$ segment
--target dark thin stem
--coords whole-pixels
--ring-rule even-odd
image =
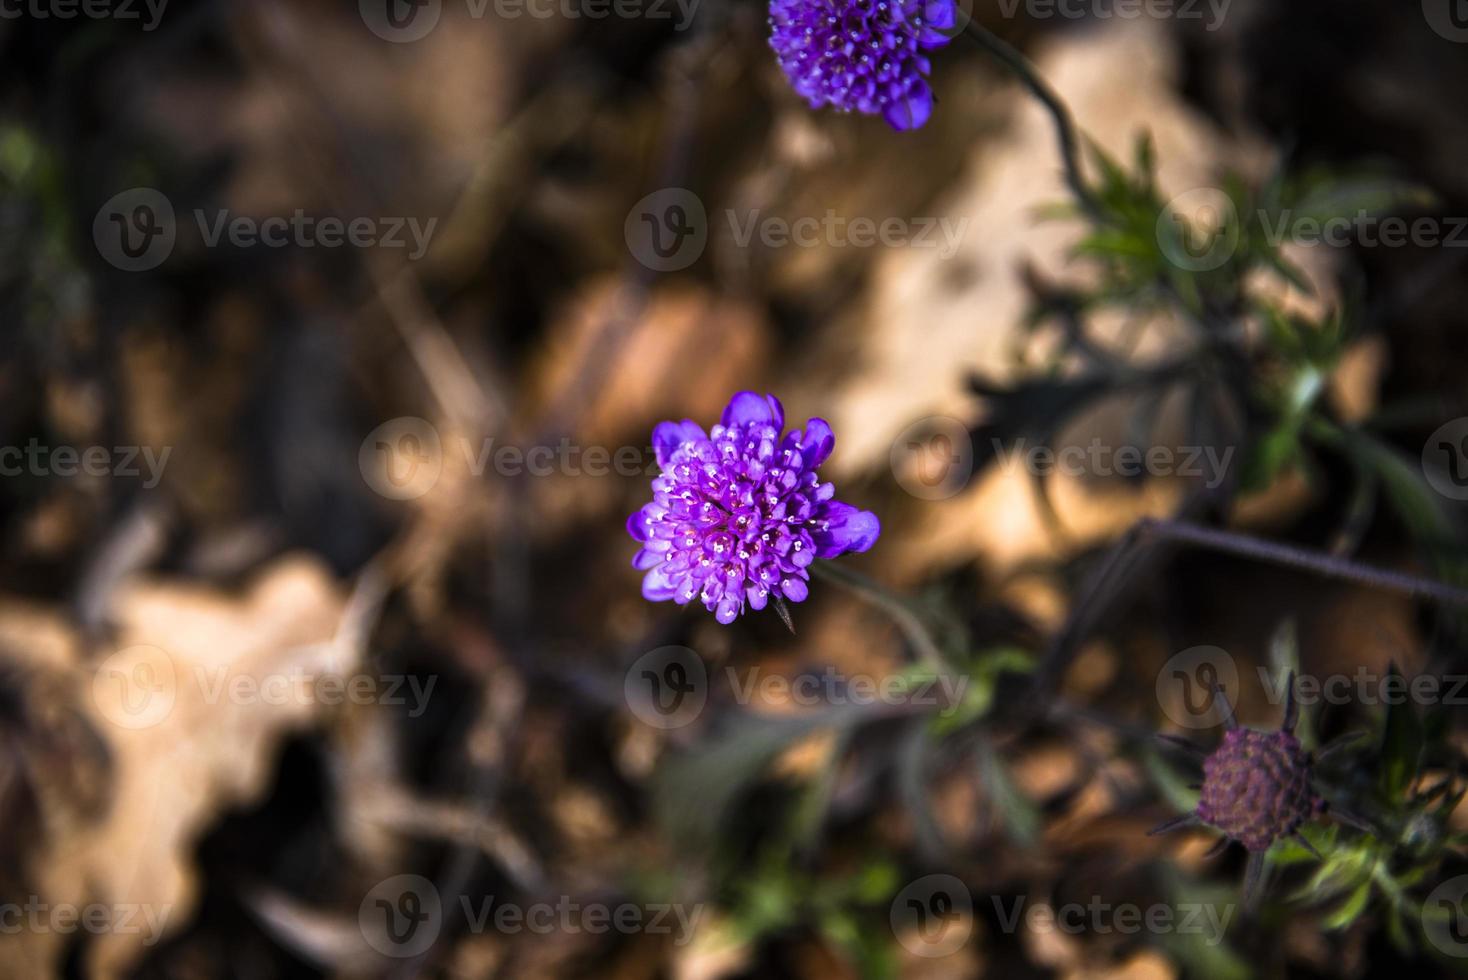
[[[818,562],[811,568],[814,573],[843,587],[883,610],[890,616],[912,646],[920,659],[939,669],[947,670],[949,665],[928,628],[902,599],[894,595],[878,583],[860,574],[830,562]]]
[[[1098,222],[1107,223],[1104,213],[1085,180],[1079,163],[1079,144],[1074,123],[1067,108],[1054,91],[1039,75],[1032,64],[1016,49],[973,19],[966,26],[966,33],[992,56],[1006,66],[1030,93],[1040,101],[1050,114],[1055,126],[1067,184],[1086,213]]]
[[[1143,534],[1185,543],[1208,549],[1315,573],[1325,577],[1356,582],[1385,590],[1452,604],[1468,604],[1468,591],[1434,580],[1378,568],[1326,553],[1273,542],[1229,531],[1214,529],[1188,523],[1148,520],[1140,526]]]
[[[1187,544],[1382,589],[1451,604],[1468,604],[1468,592],[1438,581],[1375,567],[1327,553],[1276,543],[1230,531],[1210,528],[1186,522],[1146,519],[1133,526],[1112,547],[1084,589],[1066,624],[1051,642],[1033,679],[1039,692],[1052,690],[1093,628],[1106,615],[1158,540]]]

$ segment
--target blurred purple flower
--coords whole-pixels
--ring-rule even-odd
[[[829,104],[842,112],[880,113],[895,130],[908,130],[923,127],[932,112],[933,94],[926,80],[932,66],[924,53],[949,43],[958,22],[955,0],[771,0],[769,22],[772,32],[770,41],[783,71],[795,89],[815,109]]]
[[[877,516],[834,499],[834,485],[821,482],[815,471],[834,449],[834,435],[826,421],[812,417],[805,427],[782,436],[784,411],[776,397],[740,391],[708,433],[692,421],[660,423],[653,432],[653,445],[662,473],[652,482],[654,500],[629,517],[627,530],[642,546],[632,565],[646,571],[642,594],[651,601],[673,600],[681,606],[699,598],[723,625],[733,622],[748,606],[761,611],[773,597],[800,603],[808,594],[809,567],[816,559],[869,550],[881,532]]]

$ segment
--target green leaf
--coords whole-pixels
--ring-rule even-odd
[[[1409,786],[1417,776],[1424,739],[1420,720],[1409,699],[1403,698],[1388,706],[1381,747],[1380,788],[1386,801],[1391,805],[1403,799]],[[1388,681],[1402,676],[1393,663],[1389,670]]]
[[[1324,919],[1322,925],[1328,930],[1338,930],[1348,927],[1365,911],[1372,893],[1371,883],[1367,881],[1359,885],[1341,905]]]
[[[1043,822],[1040,812],[1029,799],[1020,792],[1007,767],[987,741],[981,741],[978,752],[981,778],[992,806],[1009,835],[1017,842],[1027,847],[1033,847],[1039,840]]]

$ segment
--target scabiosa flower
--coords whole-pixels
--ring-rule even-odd
[[[1224,835],[1208,853],[1217,854],[1233,840],[1242,843],[1250,854],[1244,886],[1246,904],[1253,905],[1262,883],[1265,853],[1275,841],[1289,836],[1319,857],[1299,827],[1331,810],[1313,786],[1315,756],[1305,750],[1294,733],[1298,716],[1293,677],[1290,673],[1284,722],[1278,731],[1267,732],[1239,727],[1221,689],[1215,688],[1213,694],[1222,709],[1227,730],[1222,743],[1211,753],[1183,738],[1159,736],[1201,758],[1204,776],[1197,810],[1166,822],[1149,832],[1154,835],[1201,823],[1220,830]],[[1362,820],[1338,809],[1330,811],[1338,821],[1369,833],[1372,829]],[[1322,759],[1355,741],[1354,733],[1337,741],[1320,753]]]
[[[770,40],[782,70],[795,89],[815,109],[829,104],[840,111],[882,115],[895,130],[921,128],[931,115],[933,95],[926,79],[932,67],[924,53],[949,43],[957,20],[955,0],[771,0],[769,22],[772,32]]]
[[[877,516],[834,499],[834,485],[821,481],[816,471],[834,448],[834,436],[827,422],[816,417],[782,437],[784,410],[776,397],[743,391],[734,396],[720,419],[707,433],[693,421],[660,423],[653,432],[653,447],[662,473],[652,482],[654,500],[629,517],[627,530],[642,546],[632,565],[646,571],[642,594],[651,601],[672,600],[681,606],[698,598],[724,625],[733,622],[748,606],[760,611],[773,599],[800,602],[808,595],[809,567],[815,560],[869,550],[881,531]]]

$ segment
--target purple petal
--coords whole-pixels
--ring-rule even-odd
[[[808,587],[806,582],[792,574],[782,579],[780,584],[781,592],[789,601],[798,603],[805,600],[808,595]]]
[[[634,558],[633,561],[633,567],[639,570],[647,570],[661,563],[666,559],[663,554],[645,549],[641,549]]]
[[[772,425],[778,430],[784,427],[784,407],[774,395],[763,396],[750,391],[736,393],[722,414],[721,423],[725,426],[749,423],[766,423]]]
[[[646,541],[649,535],[646,518],[642,509],[628,516],[626,528],[630,536],[640,542]]]
[[[933,102],[932,91],[926,83],[919,81],[905,99],[892,102],[884,112],[884,119],[897,131],[913,130],[922,127],[928,120],[932,112]]]
[[[870,549],[880,534],[880,523],[875,514],[838,501],[832,501],[827,505],[819,523],[814,535],[819,559],[832,558],[850,552],[861,553]]]
[[[957,25],[957,9],[954,0],[927,0],[924,12],[924,29],[919,42],[925,47],[937,47],[948,43],[953,39]]]
[[[738,597],[726,597],[717,605],[716,617],[719,623],[727,625],[733,622],[739,615],[740,603]]]
[[[834,447],[834,435],[827,421],[817,417],[808,420],[800,445],[805,467],[813,470],[828,458]]]
[[[660,423],[654,430],[652,440],[657,460],[660,466],[666,466],[669,460],[678,447],[688,442],[706,439],[706,434],[702,428],[692,421],[686,419],[679,424],[671,421]]]
[[[673,598],[677,595],[679,583],[672,581],[664,566],[660,566],[648,572],[643,581],[642,590],[643,597],[651,601],[665,601]]]

